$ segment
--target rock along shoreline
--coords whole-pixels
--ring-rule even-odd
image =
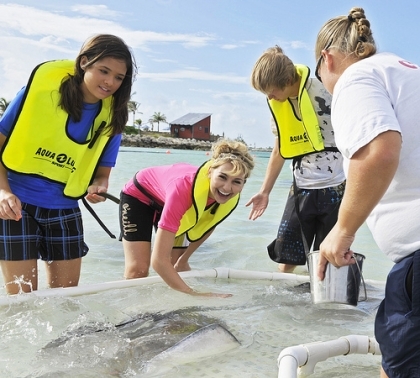
[[[200,141],[193,139],[187,139],[167,137],[155,137],[123,134],[121,144],[121,146],[130,147],[138,147],[157,148],[176,149],[193,150],[197,150],[210,151],[212,146],[212,142],[208,141]]]
[[[193,150],[210,151],[214,142],[207,141],[203,141],[192,139],[188,139],[168,137],[162,137],[142,136],[130,134],[123,134],[121,144],[122,147],[136,147],[155,148],[172,149]],[[262,151],[270,152],[272,148],[250,148],[251,150]]]

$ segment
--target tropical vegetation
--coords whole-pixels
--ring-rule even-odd
[[[127,104],[128,112],[131,113],[132,113],[133,119],[132,125],[134,126],[136,121],[135,116],[136,118],[136,113],[138,113],[142,114],[142,112],[138,112],[139,106],[140,108],[141,103],[138,102],[131,99],[136,92],[135,92],[131,94],[130,99]]]
[[[3,115],[3,114],[9,105],[10,103],[10,101],[8,101],[4,98],[2,98],[4,97],[0,98],[0,116]]]
[[[161,122],[166,123],[168,123],[165,115],[159,112],[155,112],[151,118],[149,119],[149,123],[151,123],[152,127],[152,131],[154,130],[154,126],[153,128],[154,123],[157,123],[157,130],[159,133],[159,126]]]

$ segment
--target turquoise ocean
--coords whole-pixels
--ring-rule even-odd
[[[187,308],[193,308],[222,321],[241,343],[239,348],[199,361],[188,363],[159,376],[166,377],[278,377],[277,357],[283,348],[311,342],[326,341],[353,334],[372,336],[376,310],[383,296],[383,285],[392,263],[381,253],[365,225],[359,231],[352,249],[366,256],[363,266],[363,276],[367,281],[368,299],[357,306],[324,307],[312,304],[310,293],[306,287],[279,281],[235,279],[188,278],[188,283],[197,290],[233,293],[233,297],[224,299],[193,297],[173,291],[162,282],[71,297],[33,297],[21,302],[11,300],[0,307],[0,377],[120,377],[143,376],[141,356],[135,356],[121,340],[116,340],[115,335],[77,345],[70,342],[60,346],[55,353],[46,356],[42,351],[46,344],[69,330],[84,326],[93,322],[115,324],[142,313],[155,313]],[[248,221],[249,209],[244,205],[261,187],[270,152],[253,151],[256,166],[242,193],[239,206],[227,220],[220,225],[209,239],[190,259],[191,270],[203,270],[222,267],[247,271],[277,272],[277,264],[269,259],[266,247],[275,237],[291,182],[291,170],[285,166],[271,195],[269,206],[264,215],[256,221]],[[79,286],[122,280],[124,267],[123,247],[119,241],[118,205],[108,200],[94,206],[95,212],[118,239],[111,239],[82,205],[86,238],[90,251],[83,261]],[[118,197],[123,184],[143,167],[184,162],[200,165],[210,157],[205,151],[191,151],[121,147],[117,163],[111,174],[109,192]],[[364,355],[350,355],[331,358],[317,365],[313,377],[379,377],[380,356]],[[46,289],[44,267],[42,262],[39,266],[39,289]],[[6,297],[3,282],[0,277],[0,299]],[[295,273],[307,275],[306,267],[298,267]]]

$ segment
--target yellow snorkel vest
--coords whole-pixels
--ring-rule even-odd
[[[184,215],[181,220],[180,226],[176,234],[178,236],[186,232],[188,240],[192,242],[199,240],[209,231],[215,227],[231,214],[238,204],[240,196],[239,193],[224,204],[215,203],[206,208],[210,186],[210,181],[208,175],[209,168],[212,163],[212,159],[202,165],[198,170],[193,183],[193,204]]]
[[[324,150],[324,145],[318,119],[306,89],[305,88],[309,75],[309,68],[303,65],[295,65],[298,73],[301,77],[298,98],[298,106],[300,110],[302,120],[299,119],[295,113],[292,105],[289,100],[282,102],[274,100],[268,100],[268,104],[277,126],[279,149],[281,156],[286,159],[306,155],[315,152]]]
[[[36,67],[32,73],[26,88],[22,105],[3,148],[1,159],[6,168],[17,173],[27,174],[41,177],[55,182],[65,184],[63,192],[66,197],[77,199],[83,197],[93,177],[102,153],[110,140],[110,136],[105,134],[103,130],[110,122],[112,117],[111,105],[112,97],[101,101],[100,111],[94,121],[90,134],[85,142],[79,143],[73,140],[68,136],[67,127],[69,116],[59,105],[60,96],[59,88],[63,79],[74,73],[74,61],[66,60],[44,62]]]

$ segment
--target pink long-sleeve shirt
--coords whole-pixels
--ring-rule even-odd
[[[184,163],[179,163],[174,165],[156,166],[144,169],[136,173],[136,178],[140,185],[156,200],[164,204],[158,227],[171,232],[176,233],[179,228],[181,219],[184,214],[192,205],[192,191],[193,181],[199,167]],[[131,179],[123,188],[123,192],[133,197],[146,204],[149,204],[150,200],[147,196],[138,190]],[[207,203],[214,202],[210,198]]]

